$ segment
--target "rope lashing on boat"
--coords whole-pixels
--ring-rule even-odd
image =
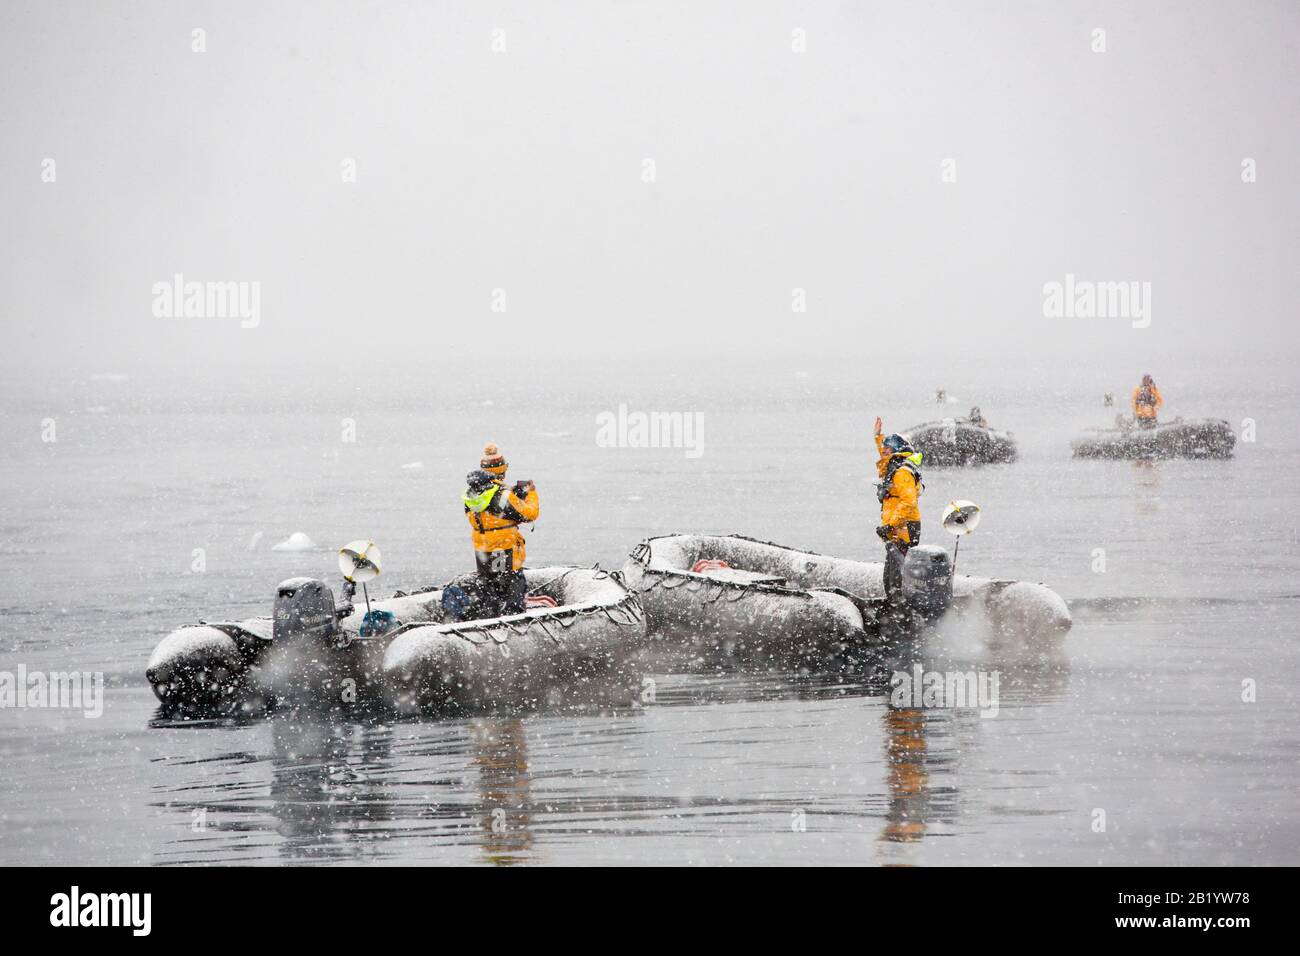
[[[512,635],[526,635],[535,627],[554,643],[562,643],[553,628],[557,626],[564,632],[584,618],[596,614],[602,614],[617,627],[638,626],[644,619],[644,612],[638,598],[628,587],[620,572],[601,569],[597,563],[589,567],[576,566],[568,569],[545,584],[526,592],[529,597],[545,596],[543,589],[552,590],[569,575],[581,571],[592,571],[594,581],[613,579],[622,589],[625,597],[612,604],[583,603],[543,608],[536,607],[522,614],[501,618],[451,623],[424,621],[405,623],[390,633],[395,635],[424,628],[434,628],[445,634],[462,638],[475,647],[482,647],[491,644],[507,647]],[[440,588],[430,587],[412,593],[427,593]]]
[[[647,561],[652,552],[651,542],[663,539],[674,538],[728,538],[750,542],[800,554],[824,558],[831,560],[841,560],[832,556],[822,553],[769,541],[738,533],[711,535],[688,533],[671,533],[655,536],[646,539],[636,546],[630,554],[631,558],[641,563],[647,563],[638,554],[644,550]]]
[[[562,606],[541,616],[508,618],[495,620],[490,623],[466,622],[456,625],[440,625],[433,622],[418,622],[404,626],[400,632],[428,628],[436,629],[447,635],[459,637],[478,648],[494,643],[499,646],[506,646],[514,635],[527,635],[535,627],[554,643],[562,643],[551,628],[557,625],[563,630],[567,630],[583,618],[602,613],[613,625],[620,627],[636,626],[644,619],[644,613],[636,596],[628,592],[623,599],[612,605],[590,605]]]
[[[678,570],[643,567],[643,573],[650,579],[649,583],[639,589],[638,593],[644,594],[659,588],[670,590],[685,586],[691,593],[710,588],[716,589],[721,592],[729,589],[738,593],[737,601],[750,594],[798,595],[807,596],[809,590],[766,582],[739,582],[716,579],[703,575]]]
[[[558,645],[562,643],[559,637],[552,633],[546,620],[538,621],[538,625],[544,634],[546,634],[554,644]]]
[[[722,594],[728,588],[739,593],[726,603],[735,603],[752,594],[761,594],[812,597],[811,591],[824,589],[812,588],[808,589],[767,582],[742,582],[717,579],[693,570],[650,567],[649,562],[653,553],[652,542],[675,537],[711,537],[736,539],[775,548],[784,551],[832,560],[836,559],[818,552],[807,551],[741,534],[715,535],[691,535],[676,533],[646,538],[631,551],[630,558],[640,564],[648,583],[637,590],[641,594],[648,593],[659,587],[669,591],[685,585],[691,594],[710,587],[718,590],[718,594],[705,601],[712,604],[722,599]],[[693,568],[705,562],[696,560]]]

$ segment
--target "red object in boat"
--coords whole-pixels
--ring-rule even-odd
[[[702,573],[713,570],[719,570],[726,569],[730,567],[726,561],[717,559],[701,559],[692,564],[691,571],[694,573]]]

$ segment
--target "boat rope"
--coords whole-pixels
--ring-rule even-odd
[[[639,588],[637,593],[642,594],[661,588],[668,590],[684,587],[693,594],[706,589],[729,590],[737,593],[736,601],[750,594],[766,594],[810,597],[809,591],[819,589],[804,589],[767,582],[740,582],[710,578],[706,575],[681,570],[643,567],[642,571],[649,581]]]
[[[561,630],[567,630],[583,619],[595,615],[602,615],[611,623],[619,627],[639,626],[644,617],[640,602],[634,594],[625,590],[625,596],[619,601],[612,604],[593,604],[562,606],[554,610],[480,622],[466,622],[450,625],[431,622],[414,622],[399,628],[395,633],[431,628],[449,636],[459,637],[479,648],[494,643],[499,646],[507,646],[512,637],[527,635],[535,628],[556,644],[563,643],[551,628],[558,625]]]

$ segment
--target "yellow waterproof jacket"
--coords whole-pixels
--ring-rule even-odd
[[[920,522],[919,498],[920,488],[916,472],[907,467],[898,467],[894,470],[881,505],[881,524],[887,527],[900,528],[911,522]],[[913,466],[918,466],[921,459],[920,453],[896,454],[884,445],[883,436],[877,435],[875,439],[879,456],[877,465],[879,477],[883,480],[888,472],[891,459],[898,458]]]
[[[466,515],[471,528],[473,544],[480,567],[498,571],[523,569],[525,559],[525,540],[517,528],[520,524],[537,520],[540,508],[538,494],[535,488],[530,489],[521,497],[512,490],[507,492],[501,485],[494,484],[479,495],[471,495],[467,488],[462,497]],[[495,555],[504,560],[505,553],[511,553],[510,567],[496,567],[491,558]]]
[[[1156,419],[1157,411],[1164,403],[1157,386],[1150,386],[1138,386],[1132,393],[1131,402],[1135,417],[1142,419]]]

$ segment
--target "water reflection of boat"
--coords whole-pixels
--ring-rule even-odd
[[[369,837],[387,820],[396,819],[401,810],[386,788],[384,775],[392,760],[392,732],[377,725],[275,718],[257,725],[270,728],[270,752],[229,751],[212,758],[178,761],[178,767],[201,764],[208,768],[201,776],[164,793],[166,799],[154,806],[182,815],[186,835],[167,844],[156,863],[248,863],[265,861],[268,852],[286,862],[360,862],[376,856],[380,845]],[[269,782],[248,780],[248,767],[269,768]],[[247,732],[247,726],[228,722],[215,726],[224,731]]]
[[[272,720],[271,779],[267,808],[275,819],[275,830],[283,839],[277,854],[287,862],[330,861],[360,862],[377,856],[380,845],[366,836],[385,820],[392,818],[393,804],[388,800],[381,769],[391,760],[392,734],[388,729],[369,725],[277,718]]]

